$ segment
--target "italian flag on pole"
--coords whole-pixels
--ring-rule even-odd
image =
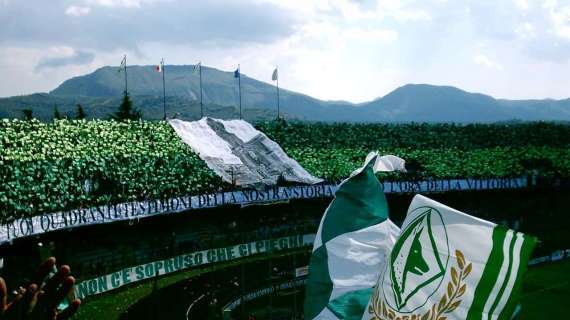
[[[376,153],[371,153],[367,158],[366,164],[340,185],[333,200],[323,215],[315,240],[313,251],[309,265],[309,276],[307,280],[304,311],[306,319],[361,319],[371,295],[379,273],[382,269],[399,232],[399,228],[388,219],[388,208],[382,185],[375,176],[375,171],[383,171],[404,170],[404,160],[394,156],[379,157]]]
[[[528,262],[536,243],[536,239],[523,234],[468,215],[423,196],[416,195],[409,208],[399,236],[379,277],[363,319],[385,320],[389,319],[426,320],[465,319],[469,320],[490,319],[511,319],[518,301],[523,276],[526,271]]]

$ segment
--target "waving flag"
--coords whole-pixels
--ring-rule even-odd
[[[398,228],[388,219],[388,208],[381,184],[375,176],[374,165],[383,158],[374,153],[367,157],[366,164],[340,185],[333,200],[324,214],[317,233],[309,266],[309,275],[306,288],[305,309],[305,319],[361,319],[370,297],[379,272],[383,267],[399,232]]]
[[[234,78],[240,78],[240,71],[238,67],[234,72]]]
[[[516,307],[523,277],[530,257],[536,243],[536,239],[495,224],[468,215],[418,194],[411,203],[399,237],[381,274],[371,299],[364,319],[384,320],[391,319],[511,319]]]
[[[126,55],[124,55],[123,59],[121,61],[118,71],[119,73],[123,71],[123,70],[126,66]]]
[[[272,81],[277,81],[278,79],[278,70],[279,69],[275,68],[272,74]]]
[[[200,70],[201,66],[201,62],[197,62],[199,63],[195,64],[193,68],[193,72],[198,72]]]
[[[162,73],[162,71],[164,60],[161,60],[161,62],[155,66],[155,70],[160,73],[161,71]]]

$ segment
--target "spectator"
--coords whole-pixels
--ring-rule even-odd
[[[22,320],[26,319],[49,320],[63,320],[68,319],[77,312],[80,304],[80,299],[73,300],[66,309],[60,311],[56,308],[70,292],[72,292],[75,279],[70,276],[70,269],[67,265],[62,266],[54,275],[48,278],[50,271],[56,268],[56,262],[55,258],[51,257],[44,262],[39,268],[35,277],[27,288],[21,288],[13,300],[9,304],[7,301],[8,289],[4,280],[0,277],[0,319],[5,320]]]

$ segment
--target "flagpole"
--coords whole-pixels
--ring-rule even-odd
[[[165,73],[164,62],[164,58],[162,58],[161,62],[163,86],[163,116],[165,121],[166,119],[166,108],[165,91]]]
[[[125,94],[128,94],[128,90],[127,73],[127,57],[125,53],[124,58],[125,63],[124,65],[125,81]]]
[[[200,61],[199,70],[199,78],[200,96],[200,104],[201,118],[203,118],[204,114],[203,110],[203,106],[202,89],[202,66]]]
[[[279,75],[277,72],[277,80],[276,78],[277,84],[277,120],[279,120],[280,116],[280,112],[279,95]],[[278,70],[277,67],[276,70]]]
[[[239,108],[240,119],[242,119],[242,105],[241,88],[241,73],[240,66],[238,63],[238,82],[239,100]]]

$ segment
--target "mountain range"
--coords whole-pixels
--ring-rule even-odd
[[[287,119],[333,122],[455,122],[460,123],[509,121],[513,120],[528,121],[546,120],[551,121],[570,121],[570,99],[516,100],[496,99],[488,95],[467,92],[451,86],[437,86],[425,84],[406,84],[384,96],[368,102],[356,104],[343,101],[325,101],[284,89],[280,89],[280,104],[281,116]],[[115,67],[102,67],[89,74],[68,79],[51,92],[4,98],[0,98],[0,118],[21,118],[23,109],[32,109],[34,117],[44,120],[52,119],[56,105],[60,113],[72,117],[77,104],[81,104],[89,118],[106,118],[115,111],[120,103],[124,89],[124,75]],[[196,119],[200,117],[199,93],[199,78],[192,65],[169,65],[165,67],[167,116],[185,119]],[[204,115],[221,118],[239,118],[239,97],[234,73],[203,66],[202,77]],[[136,108],[141,110],[145,119],[163,119],[162,76],[156,72],[154,66],[128,66],[128,90]],[[272,119],[276,117],[276,88],[272,85],[241,74],[243,117],[248,120]]]

